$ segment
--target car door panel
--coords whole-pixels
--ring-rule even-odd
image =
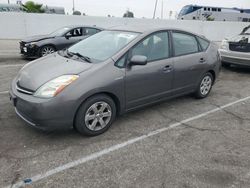
[[[192,54],[184,56],[176,57],[174,59],[174,90],[175,94],[178,94],[183,92],[187,92],[195,88],[197,83],[197,80],[200,79],[202,73],[206,65],[206,61],[200,63],[200,59],[205,57],[203,52],[200,53]]]
[[[190,92],[195,89],[199,80],[204,69],[207,65],[205,54],[201,49],[197,40],[196,37],[191,34],[188,34],[184,32],[179,32],[177,31],[171,33],[173,43],[174,59],[174,79],[173,86],[174,90],[172,94],[177,95],[184,93]]]
[[[173,87],[173,61],[170,57],[169,48],[168,32],[164,31],[157,33],[153,34],[147,37],[136,45],[131,51],[130,56],[137,55],[147,56],[149,62],[145,65],[129,65],[126,70],[126,80],[125,84],[126,98],[127,109],[132,109],[145,104],[150,103],[157,101],[162,98],[167,97],[171,95],[171,91]]]
[[[72,45],[82,40],[84,36],[84,32],[83,28],[75,28],[73,29],[67,33],[66,32],[65,36],[61,36],[59,39],[59,41],[60,41],[58,45],[60,49],[58,50],[62,49],[67,48]]]
[[[127,69],[126,74],[126,82],[125,86],[126,93],[127,109],[131,108],[156,101],[161,98],[166,97],[171,95],[173,76],[173,70],[171,70],[173,66],[172,58],[166,60],[162,60],[155,62],[149,63],[144,66],[133,66],[129,69]]]

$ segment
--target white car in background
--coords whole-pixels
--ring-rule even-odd
[[[244,28],[240,35],[228,39],[224,39],[221,44],[221,46],[219,50],[221,56],[222,64],[225,66],[235,65],[250,66],[250,24],[248,27]]]

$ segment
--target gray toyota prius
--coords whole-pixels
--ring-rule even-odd
[[[158,102],[175,97],[191,93],[198,98],[204,98],[208,96],[217,77],[221,66],[217,46],[202,36],[176,29],[147,26],[127,26],[116,27],[98,33],[72,46],[66,50],[60,51],[34,61],[25,65],[13,80],[10,91],[10,97],[18,116],[31,125],[43,130],[60,128],[73,127],[82,134],[90,136],[95,136],[107,131],[118,115]]]

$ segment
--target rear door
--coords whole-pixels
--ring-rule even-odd
[[[167,31],[162,31],[150,35],[140,42],[134,47],[130,51],[129,59],[134,55],[142,55],[147,57],[148,63],[145,65],[128,66],[126,70],[126,80],[125,85],[126,99],[127,109],[132,109],[135,107],[156,101],[171,95],[173,76],[173,62],[170,56],[169,39],[169,35]]]
[[[194,89],[199,81],[200,78],[207,66],[206,59],[206,55],[201,48],[195,35],[193,35],[189,33],[178,31],[172,31],[171,36],[172,36],[172,40],[174,60],[174,83],[173,81],[174,94],[180,94],[184,93],[189,92]]]

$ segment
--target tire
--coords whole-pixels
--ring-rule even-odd
[[[76,114],[74,128],[80,133],[86,136],[96,136],[101,134],[107,131],[115,119],[116,117],[116,106],[113,100],[108,96],[103,94],[99,94],[89,98],[81,105],[77,113]]]
[[[50,54],[55,52],[56,51],[55,47],[54,47],[51,45],[46,45],[42,47],[41,47],[39,51],[39,56],[42,57],[43,57]]]
[[[208,72],[205,74],[204,75],[199,83],[199,84],[194,94],[194,95],[197,99],[201,99],[206,98],[209,94],[211,90],[213,85],[214,79],[213,75],[210,73]]]

